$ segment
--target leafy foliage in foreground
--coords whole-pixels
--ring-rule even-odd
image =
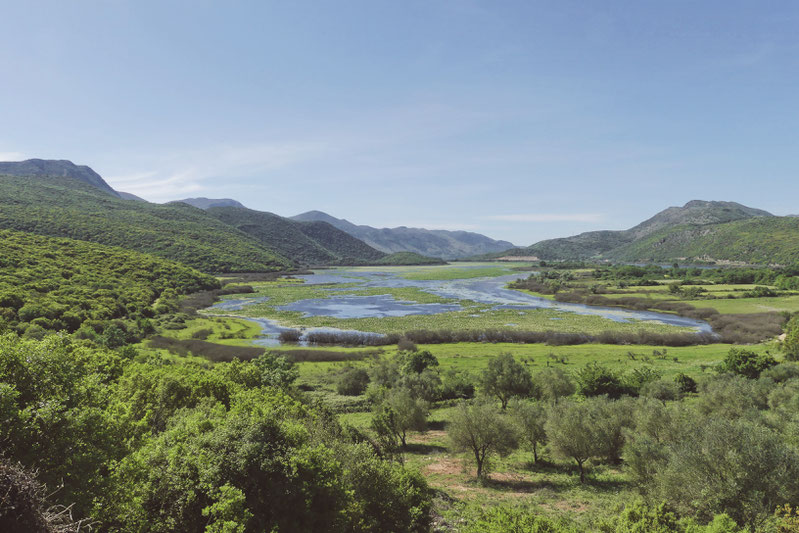
[[[72,505],[76,517],[91,517],[100,531],[169,532],[173,531],[250,532],[275,531],[426,531],[429,523],[430,494],[424,479],[419,475],[379,458],[357,433],[340,426],[328,412],[305,405],[291,384],[292,366],[272,355],[251,363],[237,361],[207,366],[153,359],[138,361],[132,350],[117,352],[81,345],[64,336],[50,336],[41,341],[21,339],[11,333],[0,337],[0,446],[9,461],[21,463],[28,471],[35,471],[49,488],[64,483],[56,498]]]
[[[41,179],[0,176],[0,228],[10,229],[57,237],[64,237],[122,247],[178,261],[205,272],[258,272],[286,269],[292,267],[292,262],[269,249],[249,236],[209,215],[204,211],[185,204],[160,205],[119,199],[77,180],[66,178]]]
[[[0,329],[11,328],[22,334],[39,337],[47,330],[64,330],[75,332],[83,326],[87,335],[106,334],[111,345],[123,344],[126,334],[135,330],[142,334],[150,332],[149,319],[176,309],[178,295],[219,287],[218,280],[178,263],[134,252],[76,240],[52,238],[0,229]],[[108,331],[111,320],[117,320],[114,331]],[[122,337],[118,339],[109,338],[114,335]]]

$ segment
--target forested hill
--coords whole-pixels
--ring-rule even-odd
[[[115,335],[121,335],[115,342],[124,343],[127,335],[145,334],[150,332],[146,322],[160,314],[173,311],[179,295],[219,287],[219,282],[214,278],[175,262],[127,250],[77,240],[47,237],[0,229],[0,332],[10,329],[20,334],[36,337],[48,330],[74,332],[84,327],[87,336],[106,334],[110,321],[116,320]]]
[[[293,258],[306,264],[373,264],[387,255],[375,249],[346,233],[324,222],[298,222],[270,213],[235,207],[210,207],[206,212],[220,220],[237,228],[285,256]]]
[[[196,198],[188,198],[169,203],[176,203],[180,202],[188,204],[201,209],[208,209],[214,207],[236,207],[243,208],[246,206],[235,200],[227,198],[219,199],[211,199],[203,197],[198,197]]]
[[[732,202],[713,202],[694,200],[681,207],[671,207],[630,229],[621,231],[593,231],[570,237],[542,241],[528,247],[509,250],[503,255],[536,256],[544,260],[571,260],[604,259],[635,262],[686,260],[731,261],[751,263],[791,263],[799,260],[798,249],[799,233],[792,229],[796,224],[795,219],[776,217],[765,211],[748,207]]]
[[[269,249],[250,236],[222,222],[203,211],[185,204],[163,205],[123,200],[105,193],[95,187],[73,178],[61,178],[33,179],[22,177],[0,175],[0,228],[11,229],[51,236],[66,237],[122,247],[178,261],[205,272],[255,272],[282,270],[294,267],[294,262]]]
[[[347,233],[363,241],[372,247],[387,253],[402,252],[413,252],[424,256],[451,259],[462,258],[480,254],[503,251],[514,245],[508,241],[498,241],[477,233],[462,231],[432,230],[420,228],[399,227],[395,228],[376,228],[364,225],[356,225],[346,220],[336,218],[319,211],[310,211],[290,218],[299,221],[319,221],[326,222]]]
[[[10,175],[19,177],[46,178],[71,178],[85,183],[112,196],[119,197],[120,195],[109,186],[97,172],[85,165],[77,165],[67,160],[52,160],[30,159],[25,161],[15,162],[0,162],[0,174]]]
[[[689,225],[667,228],[614,250],[607,254],[608,258],[618,261],[633,262],[667,262],[683,258],[704,261],[724,261],[743,262],[755,264],[776,264],[789,265],[799,262],[799,218],[791,217],[760,217],[751,219],[703,226]]]

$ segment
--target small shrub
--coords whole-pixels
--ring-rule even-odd
[[[680,373],[673,379],[678,386],[680,393],[684,394],[689,393],[697,393],[697,383],[694,379],[684,373]]]
[[[366,370],[362,368],[350,367],[340,376],[336,387],[339,394],[349,396],[359,396],[365,391],[369,383],[370,379]]]

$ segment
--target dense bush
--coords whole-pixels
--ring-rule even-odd
[[[719,372],[727,372],[743,376],[752,379],[757,379],[762,372],[777,365],[777,361],[772,356],[759,354],[749,350],[735,348],[731,348],[724,360],[717,368]]]
[[[180,264],[147,255],[85,242],[0,230],[0,266],[15,266],[0,270],[0,316],[6,327],[33,337],[41,337],[43,330],[66,330],[72,333],[83,328],[84,335],[112,348],[148,334],[153,330],[151,320],[159,314],[175,312],[179,295],[220,287],[217,280]]]
[[[365,369],[358,367],[350,367],[343,372],[339,377],[336,387],[338,393],[342,395],[357,396],[363,393],[366,389],[370,381],[368,373]]]
[[[227,531],[314,530],[337,531],[426,531],[429,521],[430,492],[422,478],[376,456],[371,446],[353,444],[330,415],[297,401],[301,394],[292,386],[297,370],[283,357],[269,353],[251,362],[218,363],[210,366],[137,357],[131,349],[120,352],[90,347],[64,336],[50,336],[41,341],[21,339],[11,333],[0,337],[0,445],[8,461],[19,461],[25,469],[38,471],[41,483],[62,489],[56,493],[57,501],[70,506],[76,519],[89,518],[100,531]],[[0,471],[0,507],[10,493]]]
[[[588,397],[604,395],[616,399],[626,394],[630,394],[632,390],[630,386],[626,384],[622,376],[616,372],[604,366],[597,363],[591,363],[586,365],[575,373],[575,378],[577,385],[577,391],[584,396]]]

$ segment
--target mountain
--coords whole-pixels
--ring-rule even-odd
[[[16,230],[56,237],[65,237],[121,247],[177,261],[205,272],[255,272],[283,270],[295,267],[295,262],[270,249],[249,235],[216,219],[200,209],[184,204],[162,205],[124,200],[78,178],[46,176],[41,179],[4,175],[0,175],[0,228]]]
[[[77,165],[67,160],[52,160],[30,159],[19,162],[0,162],[0,174],[21,177],[52,178],[73,178],[89,185],[114,197],[119,197],[119,194],[108,185],[99,174],[89,167],[84,165]]]
[[[213,207],[236,207],[243,208],[246,206],[235,200],[226,198],[222,199],[210,199],[202,197],[190,198],[174,201],[169,203],[177,203],[179,202],[188,204],[198,208],[206,210]]]
[[[503,255],[518,256],[535,256],[544,260],[570,260],[607,259],[617,261],[644,261],[699,260],[736,261],[757,263],[770,262],[792,262],[798,259],[794,254],[794,242],[799,240],[799,234],[792,233],[792,224],[799,225],[799,221],[775,216],[765,211],[730,202],[693,200],[680,207],[670,207],[630,229],[619,231],[595,231],[564,238],[545,240],[528,247],[508,251]]]
[[[651,218],[632,228],[628,231],[636,240],[666,227],[681,225],[694,225],[701,226],[728,222],[758,217],[774,217],[771,213],[763,210],[747,207],[735,202],[711,201],[694,200],[687,203],[682,207],[670,207],[662,211]]]
[[[403,227],[381,229],[363,225],[356,225],[344,219],[339,219],[320,211],[310,211],[290,218],[294,220],[308,222],[326,222],[366,243],[376,249],[387,253],[402,252],[413,252],[424,256],[454,259],[507,250],[514,245],[506,241],[498,241],[477,233],[462,231],[433,230]]]
[[[212,207],[206,210],[209,215],[248,234],[263,244],[283,255],[294,259],[305,264],[319,265],[324,264],[373,264],[384,258],[386,254],[373,248],[345,232],[325,222],[300,222],[269,213],[237,207]]]
[[[147,202],[144,199],[133,194],[125,192],[120,191],[116,191],[119,197],[125,200],[129,200],[143,202]]]
[[[299,222],[268,213],[246,209],[236,200],[195,198],[163,205],[150,203],[134,195],[114,192],[90,167],[79,167],[64,161],[31,160],[26,162],[5,164],[15,175],[0,175],[0,228],[113,245],[178,261],[206,272],[267,271],[291,269],[301,265],[430,264],[441,260],[410,254],[389,256],[325,222]]]
[[[755,217],[726,223],[703,225],[682,225],[663,229],[612,251],[607,254],[608,259],[623,262],[670,262],[674,260],[685,261],[739,262],[755,264],[777,264],[786,265],[799,263],[799,217]]]

